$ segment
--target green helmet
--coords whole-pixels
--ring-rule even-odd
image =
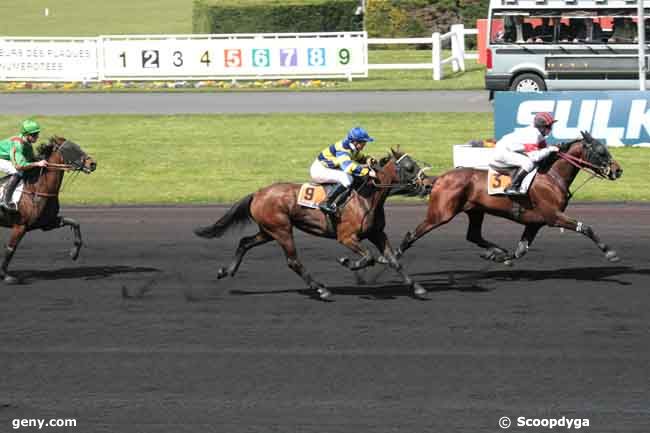
[[[40,132],[40,125],[35,120],[31,119],[26,119],[28,120],[23,121],[21,127],[21,134],[25,135],[26,134],[35,134]]]

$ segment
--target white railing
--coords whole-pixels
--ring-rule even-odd
[[[400,70],[431,69],[433,80],[440,80],[444,77],[443,66],[448,63],[452,63],[452,69],[454,72],[465,71],[465,59],[478,59],[478,53],[467,53],[465,50],[465,35],[478,35],[478,29],[465,29],[463,24],[455,24],[451,26],[450,32],[441,35],[439,32],[433,33],[431,37],[409,38],[378,38],[368,39],[368,45],[373,45],[384,44],[388,45],[397,44],[432,44],[432,58],[431,63],[414,63],[368,64],[368,69],[379,70]],[[451,43],[451,55],[446,58],[442,59],[442,46],[443,42],[449,40]]]

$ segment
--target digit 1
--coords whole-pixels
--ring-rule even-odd
[[[123,67],[126,67],[126,53],[124,52],[122,52],[119,57],[122,58]]]

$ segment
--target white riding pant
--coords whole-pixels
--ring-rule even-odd
[[[527,156],[523,154],[502,149],[498,149],[495,154],[494,158],[494,162],[500,165],[513,166],[517,166],[522,168],[528,172],[532,171],[534,167],[534,162]]]
[[[311,164],[310,173],[312,180],[319,184],[326,183],[339,183],[348,188],[353,182],[353,176],[346,173],[341,170],[326,168],[320,161],[316,160]]]
[[[8,174],[12,175],[16,173],[17,173],[17,171],[14,165],[11,161],[2,159],[0,159],[0,171],[5,172]]]

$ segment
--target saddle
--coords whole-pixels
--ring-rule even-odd
[[[512,178],[518,169],[518,167],[498,167],[494,165],[490,165],[488,169],[487,184],[488,195],[517,195],[515,194],[506,194],[504,190],[512,184]],[[526,195],[537,173],[537,167],[535,167],[524,179],[521,185],[520,194]]]
[[[308,182],[303,183],[298,193],[298,204],[301,206],[314,209],[319,208],[320,203],[325,201],[330,191],[335,188],[336,184],[331,183],[325,184],[319,184]]]
[[[18,204],[22,195],[24,183],[22,179],[18,184],[13,193],[12,198],[12,203]],[[8,181],[12,175],[7,175],[0,178],[0,194],[4,194],[5,189]]]

